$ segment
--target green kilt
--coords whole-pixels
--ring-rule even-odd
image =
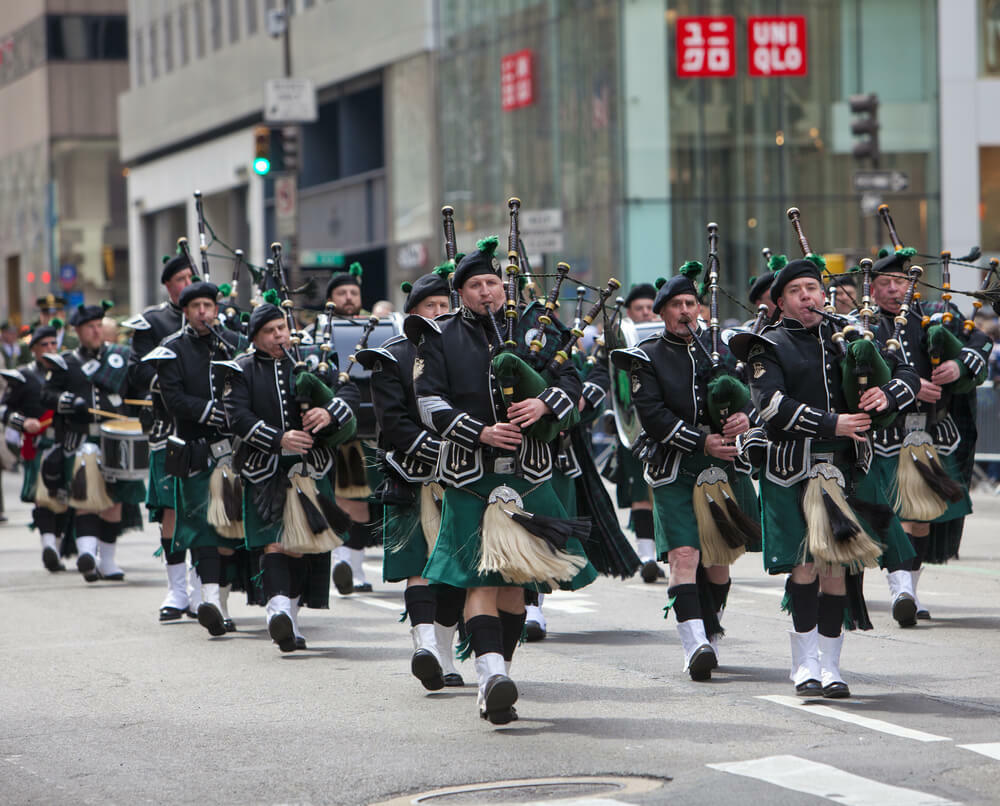
[[[550,482],[559,500],[562,504],[569,517],[576,517],[578,513],[577,511],[576,488],[576,478],[572,478],[554,469],[551,477]]]
[[[20,500],[25,503],[34,503],[40,471],[42,451],[40,449],[33,459],[23,461],[23,478],[20,496]]]
[[[204,548],[217,547],[234,549],[242,547],[243,540],[222,537],[207,520],[210,480],[215,464],[214,460],[210,469],[186,478],[172,478],[174,489],[174,497],[172,507],[176,513],[176,518],[171,549],[176,552],[192,548]]]
[[[383,582],[400,582],[412,577],[421,577],[428,558],[428,548],[420,518],[420,485],[414,485],[417,497],[416,505],[409,506],[388,505],[384,507],[383,526]]]
[[[619,441],[617,448],[617,469],[615,481],[617,505],[621,508],[630,508],[633,503],[639,503],[649,501],[650,495],[650,488],[644,477],[644,466],[634,455],[631,450],[624,447]]]
[[[869,530],[871,537],[885,546],[879,561],[880,568],[898,567],[915,556],[912,544],[906,534],[898,517],[893,517],[887,534],[878,534]],[[855,488],[857,496],[867,502],[893,508],[888,496],[892,488],[883,477],[878,465],[878,457],[874,457],[868,475],[855,474]]]
[[[962,485],[964,494],[961,500],[955,503],[949,502],[945,512],[930,523],[940,524],[968,516],[972,511],[972,505],[967,486],[961,475],[959,467],[954,455],[939,454],[942,467],[951,479]],[[875,456],[871,474],[878,474],[880,488],[894,496],[897,484],[898,457],[891,457]]]
[[[734,471],[731,464],[703,454],[691,454],[682,458],[676,481],[653,488],[654,535],[659,559],[666,562],[669,550],[686,546],[700,550],[698,530],[693,504],[693,494],[697,478],[700,472],[711,466],[721,467],[725,470],[740,509],[753,521],[760,521],[760,512],[756,493],[750,478],[745,474]],[[748,550],[755,551],[760,550],[760,546],[748,546]]]
[[[173,509],[175,496],[173,478],[167,475],[165,471],[166,448],[150,450],[149,483],[145,502],[149,513],[150,522],[162,522],[163,509]]]
[[[245,536],[245,544],[248,549],[263,548],[272,543],[280,543],[284,528],[284,524],[282,518],[271,524],[263,524],[253,500],[253,490],[255,486],[243,479],[243,516]],[[334,493],[328,477],[324,477],[315,481],[317,492],[333,500]],[[278,472],[285,473],[293,466],[303,460],[301,456],[282,456],[279,461]]]
[[[481,545],[480,525],[489,494],[498,486],[507,485],[522,495],[525,510],[532,513],[564,519],[568,516],[553,487],[548,481],[534,484],[514,475],[488,473],[478,481],[460,488],[446,488],[444,497],[441,527],[435,547],[423,571],[423,576],[432,582],[465,589],[480,587],[523,587],[546,594],[552,589],[545,583],[535,583],[519,586],[506,582],[499,573],[480,574],[477,570]],[[559,584],[562,590],[575,590],[584,587],[596,578],[597,573],[589,561],[570,582]],[[586,556],[581,543],[574,538],[568,541],[566,551],[577,556]]]

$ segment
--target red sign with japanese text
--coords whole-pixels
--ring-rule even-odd
[[[727,15],[717,17],[681,17],[677,19],[676,38],[677,64],[677,75],[682,78],[693,77],[731,77],[735,75],[735,18]]]
[[[534,101],[533,59],[533,50],[526,49],[502,56],[501,61],[501,96],[502,110],[507,111],[532,105]]]
[[[806,18],[801,16],[789,17],[748,17],[749,75],[754,76],[803,76],[807,74]]]

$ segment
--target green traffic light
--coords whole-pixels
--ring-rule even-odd
[[[253,163],[253,169],[256,174],[263,176],[267,175],[270,170],[270,161],[264,157],[256,157]]]

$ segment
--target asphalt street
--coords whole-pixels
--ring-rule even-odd
[[[476,716],[473,663],[460,664],[468,686],[428,695],[409,674],[410,637],[401,622],[402,586],[380,583],[380,554],[373,550],[366,565],[374,593],[332,598],[330,611],[304,611],[301,621],[310,649],[283,656],[267,637],[262,609],[230,601],[239,632],[214,640],[192,619],[160,625],[156,616],[166,585],[153,528],[123,537],[118,555],[127,581],[86,584],[75,570],[51,575],[41,566],[38,534],[27,530],[28,509],[17,501],[16,477],[3,473],[9,523],[0,528],[0,600],[3,671],[0,681],[0,801],[6,804],[213,803],[413,803],[420,793],[481,783],[546,778],[503,789],[454,792],[418,801],[435,804],[521,802],[628,803],[909,804],[1000,803],[1000,632],[1000,550],[997,546],[1000,498],[978,493],[958,561],[927,568],[918,593],[934,619],[903,631],[889,618],[884,574],[867,572],[866,591],[875,629],[847,636],[841,664],[854,696],[842,701],[797,700],[788,677],[790,618],[779,609],[783,579],[764,576],[759,555],[744,556],[735,568],[718,669],[709,683],[692,683],[681,670],[682,656],[673,621],[663,621],[667,584],[601,579],[583,591],[547,598],[548,638],[519,648],[511,672],[520,689],[519,722],[493,729]]]

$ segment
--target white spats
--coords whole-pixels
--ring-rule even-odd
[[[496,675],[506,676],[507,671],[504,659],[502,653],[485,653],[475,658],[475,665],[479,688],[480,705],[482,705],[482,700],[486,684],[490,678]]]
[[[291,618],[291,601],[288,596],[282,595],[275,595],[268,600],[265,610],[268,623],[277,615],[283,614]],[[206,588],[209,586],[202,586]]]
[[[655,560],[656,556],[655,540],[646,538],[637,538],[637,552],[642,562],[644,563],[651,560]]]
[[[76,543],[79,556],[88,555],[96,562],[98,546],[98,538],[93,536],[77,536]]]
[[[817,636],[819,651],[819,657],[821,672],[821,682],[824,688],[836,683],[845,683],[839,667],[841,651],[844,639],[844,634],[834,638],[821,635]]]
[[[538,594],[539,605],[526,604],[526,613],[525,626],[526,636],[528,641],[537,641],[545,638],[547,634],[547,623],[541,607],[543,594]]]
[[[819,681],[821,677],[818,638],[818,630],[814,628],[808,632],[802,633],[789,631],[792,659],[790,677],[793,683],[797,686],[809,680]]]
[[[192,612],[196,613],[199,606],[202,600],[201,587],[201,581],[194,566],[190,567],[188,595],[189,597],[189,607]]]
[[[106,579],[119,580],[124,578],[124,572],[117,564],[115,559],[117,544],[103,541],[98,541],[98,569],[102,577]]]
[[[300,604],[298,599],[290,601],[290,609],[289,613],[292,623],[294,638],[304,641],[304,637],[299,628],[298,616],[300,608]]]
[[[52,533],[41,533],[41,543],[43,548],[49,548],[58,551],[56,535]]]
[[[231,590],[232,585],[220,585],[219,588],[218,602],[223,618],[228,620],[230,618],[228,610],[228,600]]]
[[[427,690],[434,691],[444,688],[443,672],[436,641],[436,635],[433,623],[424,623],[411,626],[411,635],[415,652],[411,657],[411,672]]]
[[[840,770],[832,766],[789,755],[735,762],[708,764],[709,768],[766,782],[785,789],[827,799],[852,806],[955,806],[953,801],[915,790],[890,785]]]
[[[916,598],[914,592],[912,572],[905,570],[898,570],[888,573],[887,577],[890,594],[890,605],[893,618],[903,627],[915,626],[917,609]]]
[[[265,607],[269,634],[282,652],[293,652],[296,648],[296,644],[294,632],[294,626],[291,614],[291,601],[287,595],[274,595],[268,601]]]
[[[676,624],[684,652],[684,661],[683,670],[688,672],[694,680],[706,680],[710,678],[711,670],[717,666],[717,659],[706,635],[703,620],[699,619],[692,619],[682,622]]]
[[[431,623],[418,624],[411,627],[411,636],[413,643],[414,650],[425,650],[431,652],[440,661],[440,653],[438,649],[435,625]]]
[[[184,612],[189,606],[189,599],[187,585],[187,567],[185,563],[179,563],[166,565],[167,585],[167,593],[160,608],[174,608]]]
[[[347,548],[346,550],[348,554],[348,561],[352,570],[353,580],[355,587],[365,585],[367,582],[363,566],[364,560],[364,549]]]
[[[458,627],[457,623],[449,627],[436,623],[434,625],[435,641],[438,651],[438,656],[444,676],[452,675],[461,676],[454,664],[455,646],[455,636]]]

